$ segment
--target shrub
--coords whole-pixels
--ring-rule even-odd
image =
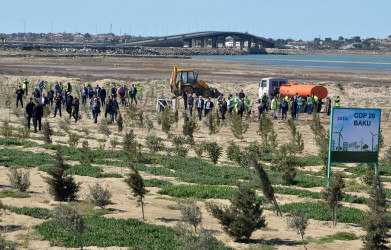
[[[18,245],[17,242],[14,242],[6,240],[0,233],[0,249],[9,250],[14,250],[18,249]]]
[[[368,203],[370,210],[361,222],[363,229],[366,233],[362,238],[364,242],[364,249],[385,249],[388,242],[388,234],[387,236],[388,229],[391,225],[390,221],[387,217],[386,204],[386,197],[383,186],[382,182],[380,180],[379,176],[376,176],[373,183],[373,187],[370,194],[370,199]]]
[[[80,138],[80,136],[74,133],[68,133],[69,139],[68,138],[68,143],[70,147],[76,147]]]
[[[246,122],[244,122],[240,116],[239,114],[233,113],[230,119],[230,127],[233,134],[235,138],[242,140],[244,139],[243,135],[247,130],[249,128],[249,124]]]
[[[140,153],[140,149],[141,145],[135,140],[136,137],[132,129],[128,132],[130,133],[126,133],[123,139],[123,154],[125,155],[127,163],[130,164],[134,163],[132,162],[137,162],[141,157]]]
[[[228,159],[232,161],[236,162],[240,161],[241,155],[242,153],[239,146],[235,143],[233,141],[229,141],[231,142],[228,142],[228,146],[226,150],[226,154]]]
[[[185,145],[186,143],[186,139],[184,137],[178,136],[174,136],[173,141],[174,147],[174,151],[177,156],[181,156],[186,157],[187,154],[189,150]]]
[[[24,127],[20,128],[17,129],[18,135],[18,137],[22,139],[28,139],[30,135],[30,130],[28,128]]]
[[[62,154],[63,153],[62,148],[58,145],[55,158],[56,162],[54,169],[48,170],[49,177],[44,177],[44,179],[49,186],[49,191],[56,201],[62,201],[75,200],[77,196],[76,194],[80,188],[80,183],[76,183],[73,178],[65,173],[66,168]]]
[[[213,164],[216,164],[218,160],[222,153],[222,147],[216,142],[209,142],[204,144],[206,152],[207,152],[209,158],[212,160]]]
[[[53,134],[53,130],[50,125],[48,121],[45,121],[42,127],[44,139],[44,141],[46,144],[50,144],[52,143],[52,139],[51,137]]]
[[[172,124],[173,126],[174,121],[174,117],[172,113],[168,107],[166,107],[161,114],[162,126],[162,131],[169,135],[171,128]]]
[[[141,205],[142,211],[142,216],[143,220],[145,220],[144,213],[144,202],[145,196],[149,191],[145,189],[144,183],[143,179],[137,170],[133,169],[133,172],[129,174],[128,178],[125,178],[125,182],[132,190],[133,196],[138,198],[137,199],[138,203]]]
[[[184,120],[183,129],[182,131],[184,136],[188,136],[192,142],[193,140],[194,133],[198,131],[199,129],[199,127],[196,120],[192,118],[189,118],[186,112],[184,112]]]
[[[343,199],[344,195],[343,189],[345,186],[344,181],[341,174],[337,173],[332,176],[332,177],[329,182],[329,187],[328,187],[322,192],[322,196],[324,200],[325,200],[329,207],[333,212],[333,224],[335,227],[337,223],[338,211],[339,202]]]
[[[122,132],[123,128],[123,119],[121,114],[120,112],[117,118],[117,122],[118,132]]]
[[[297,131],[297,128],[294,119],[289,119],[288,122],[288,126],[290,130],[292,136],[291,141],[292,146],[291,148],[294,152],[295,153],[302,153],[302,152],[304,148],[304,141],[301,133]]]
[[[15,189],[16,189],[21,192],[26,192],[27,190],[30,186],[31,185],[29,172],[22,173],[24,172],[21,170],[19,171],[15,168],[10,168],[9,173],[7,173],[7,175],[10,181],[10,185]]]
[[[83,218],[75,207],[73,207],[67,204],[60,204],[56,206],[56,207],[53,211],[51,217],[60,225],[66,230],[68,235],[75,234],[78,240],[80,248],[83,249],[83,234],[86,228],[85,222]]]
[[[255,230],[266,226],[265,217],[262,216],[263,210],[259,201],[257,201],[255,191],[247,185],[240,185],[235,197],[231,201],[231,206],[225,206],[212,203],[206,203],[207,209],[212,215],[214,217],[218,219],[223,228],[226,233],[238,240],[242,239],[244,237],[247,241]]]
[[[92,163],[94,159],[91,153],[91,151],[88,146],[88,141],[84,140],[82,143],[82,148],[79,149],[80,153],[80,163],[83,164],[88,165]]]
[[[146,116],[146,124],[147,132],[149,133],[153,128],[154,127],[153,122],[147,114]]]
[[[203,143],[199,143],[201,142],[197,143],[194,143],[192,146],[193,149],[199,159],[201,159],[202,155],[204,151],[204,147]]]
[[[201,223],[202,219],[202,215],[200,207],[198,206],[194,200],[187,200],[183,201],[180,201],[176,204],[181,212],[181,216],[180,220],[181,222],[191,226],[194,228],[194,232],[197,233],[197,228]]]
[[[88,198],[87,196],[88,201],[97,206],[101,207],[101,209],[104,209],[107,205],[111,204],[111,200],[112,195],[109,190],[104,188],[98,183],[97,183],[93,186],[89,186],[89,193]]]
[[[319,114],[315,111],[313,114],[312,120],[310,124],[310,127],[315,137],[316,144],[318,148],[318,157],[322,160],[323,166],[323,173],[327,173],[328,162],[329,144],[329,133],[320,122]]]
[[[108,137],[110,134],[111,133],[109,128],[107,119],[106,118],[102,118],[99,124],[99,132],[100,132],[106,136]]]
[[[6,120],[3,122],[3,126],[2,126],[0,131],[1,135],[3,135],[5,137],[11,137],[12,135],[12,128],[9,124],[9,122],[10,121]]]
[[[362,175],[361,178],[362,182],[369,186],[372,186],[374,181],[375,175],[375,164],[371,163],[362,163],[358,166],[361,167],[363,167],[365,170],[363,177]]]
[[[292,144],[282,144],[275,152],[272,162],[272,167],[276,169],[278,171],[283,173],[282,178],[286,184],[292,185],[296,176],[296,167],[300,164],[297,157],[295,155],[296,150],[294,149],[294,145]]]
[[[209,131],[209,135],[216,134],[218,133],[221,127],[221,123],[218,114],[216,114],[212,112],[211,111],[208,115],[207,123]]]
[[[149,149],[151,153],[155,153],[161,151],[165,150],[164,149],[163,139],[154,135],[148,135],[146,138],[146,145],[148,149]]]
[[[59,121],[59,125],[60,129],[64,130],[66,133],[69,133],[69,123],[71,122],[67,122],[70,120],[67,120],[65,117],[64,119]]]
[[[294,230],[301,236],[302,242],[304,248],[307,249],[305,243],[304,238],[305,232],[308,226],[308,221],[309,219],[307,214],[303,211],[302,211],[295,210],[291,212],[291,217],[288,217],[287,220],[288,227]]]

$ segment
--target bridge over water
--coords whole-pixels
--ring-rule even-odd
[[[232,41],[232,47],[239,47],[240,49],[247,48],[274,48],[274,43],[267,39],[246,33],[236,32],[227,32],[209,31],[207,32],[200,32],[176,35],[160,37],[155,38],[141,41],[137,41],[131,42],[125,44],[121,44],[120,46],[139,45],[155,47],[163,47],[167,46],[174,47],[199,47],[203,48],[212,47],[210,48],[226,47],[227,42],[228,40]]]

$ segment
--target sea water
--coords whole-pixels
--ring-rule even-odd
[[[350,71],[376,71],[391,72],[391,56],[352,55],[229,55],[225,56],[193,56],[192,58],[210,59],[219,60],[229,60],[233,61],[246,62],[246,64],[241,66],[248,67],[267,67],[290,68],[321,69],[341,70]]]

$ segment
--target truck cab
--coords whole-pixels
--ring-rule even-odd
[[[279,91],[279,90],[282,85],[288,83],[288,80],[285,78],[262,78],[259,84],[259,99],[260,97],[261,99],[265,92],[268,97],[273,97],[280,92]]]

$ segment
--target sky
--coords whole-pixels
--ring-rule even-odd
[[[316,37],[324,38],[329,37],[336,39],[340,36],[349,38],[353,36],[384,38],[391,35],[391,0],[327,0],[323,1],[313,0],[241,0],[143,0],[139,1],[127,0],[0,0],[0,33],[35,32],[33,33],[66,32],[72,33],[76,32],[95,34],[110,32],[110,25],[113,33],[119,35],[124,33],[139,36],[162,36],[201,31],[231,31],[246,32],[268,38],[296,39],[312,40]]]

